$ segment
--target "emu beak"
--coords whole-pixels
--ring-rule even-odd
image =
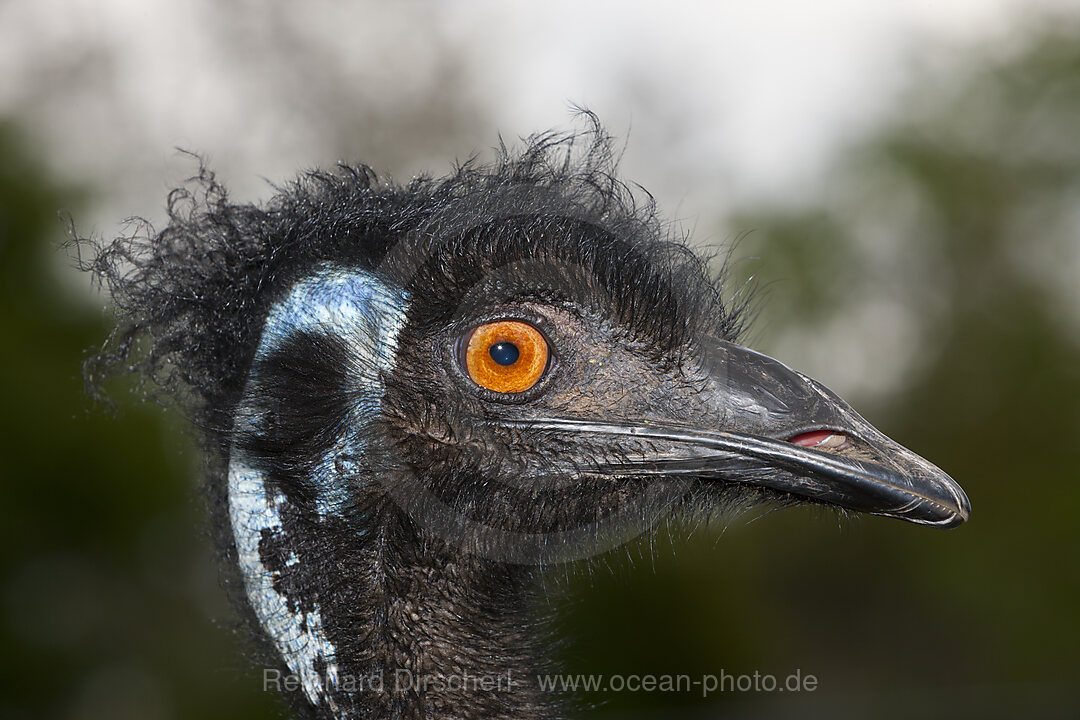
[[[726,341],[714,341],[708,349],[700,393],[695,394],[694,422],[655,419],[634,422],[552,417],[517,421],[513,424],[562,433],[607,436],[613,447],[621,447],[625,460],[598,464],[596,471],[613,476],[692,476],[707,481],[757,486],[788,496],[944,528],[956,526],[969,518],[970,502],[961,487],[940,469],[882,434],[825,386],[769,357]],[[671,417],[688,417],[686,407],[672,407]]]
[[[849,405],[823,385],[769,357],[730,342],[715,341],[708,358],[709,379],[714,388],[714,398],[724,426],[741,456],[758,461],[779,472],[751,475],[749,482],[780,492],[854,510],[945,528],[957,526],[969,518],[970,502],[961,487],[942,470],[884,435],[862,418]]]

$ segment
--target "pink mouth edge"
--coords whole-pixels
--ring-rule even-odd
[[[823,443],[833,436],[843,434],[830,430],[815,430],[797,435],[789,439],[789,442],[795,445],[805,447],[813,447]]]

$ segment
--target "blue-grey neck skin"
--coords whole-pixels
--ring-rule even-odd
[[[371,273],[325,265],[294,285],[290,292],[270,310],[263,328],[246,394],[236,414],[237,433],[256,432],[263,419],[257,414],[251,393],[252,382],[257,381],[258,364],[297,333],[323,333],[344,341],[349,351],[351,418],[335,445],[316,463],[313,478],[316,490],[315,507],[320,516],[335,514],[348,491],[334,465],[339,455],[361,456],[364,452],[365,428],[377,409],[383,393],[380,374],[391,369],[395,358],[397,336],[403,325],[407,299],[401,291],[392,290]],[[266,544],[287,532],[283,517],[288,501],[280,489],[274,488],[240,447],[232,446],[228,477],[229,515],[248,600],[262,628],[277,649],[289,671],[300,679],[304,694],[311,703],[337,713],[333,692],[339,680],[335,646],[327,636],[319,603],[299,604],[282,590],[281,568],[267,560]],[[285,560],[286,567],[299,561],[295,553]]]

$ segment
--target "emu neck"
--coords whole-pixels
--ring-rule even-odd
[[[383,532],[397,541],[384,544],[370,556],[372,601],[366,622],[370,632],[355,637],[356,646],[345,647],[343,655],[369,656],[371,670],[384,681],[377,703],[387,717],[551,718],[555,708],[539,694],[535,677],[546,665],[531,610],[534,580],[531,568],[505,565],[467,555],[432,538],[414,535],[400,517],[389,518]],[[370,707],[372,697],[359,696],[357,705]],[[410,542],[401,535],[412,535]]]
[[[530,608],[535,586],[535,569],[483,559],[420,531],[394,503],[384,500],[351,517],[323,514],[285,496],[239,458],[230,469],[230,511],[239,562],[252,611],[270,646],[277,684],[297,704],[310,706],[319,718],[548,718],[557,708],[539,692],[535,676],[546,669],[546,659]]]

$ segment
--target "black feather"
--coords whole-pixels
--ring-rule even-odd
[[[616,177],[611,139],[597,126],[589,133],[534,135],[519,154],[502,147],[495,162],[488,165],[469,160],[444,179],[417,178],[404,187],[395,186],[364,165],[339,165],[335,172],[311,171],[285,187],[265,205],[234,204],[211,171],[203,167],[190,186],[172,191],[168,202],[169,225],[159,233],[143,222],[140,231],[96,248],[86,266],[107,288],[118,310],[118,323],[103,349],[86,362],[86,377],[93,390],[112,372],[137,372],[193,413],[200,425],[216,433],[228,432],[231,411],[245,380],[268,308],[298,278],[323,261],[368,269],[380,266],[418,282],[439,282],[446,295],[462,294],[468,287],[452,271],[471,266],[477,275],[528,256],[561,260],[589,270],[628,326],[646,341],[674,349],[686,340],[687,332],[706,330],[734,340],[743,332],[747,297],[725,301],[721,283],[678,235],[667,234],[651,197],[639,198]],[[523,249],[521,237],[533,245]]]
[[[535,135],[520,153],[501,148],[494,163],[466,162],[444,179],[419,178],[397,187],[360,164],[306,173],[263,205],[235,204],[208,169],[169,196],[169,224],[158,233],[148,227],[97,248],[87,266],[108,289],[117,306],[117,325],[102,350],[86,362],[86,382],[95,389],[111,374],[134,372],[150,381],[147,392],[174,400],[205,433],[211,510],[219,518],[221,550],[236,582],[237,550],[229,533],[225,481],[231,453],[241,453],[287,497],[279,529],[263,531],[258,554],[291,612],[320,611],[338,663],[354,680],[399,669],[515,676],[520,685],[508,692],[439,694],[413,690],[335,694],[332,701],[346,717],[410,717],[417,713],[544,717],[562,711],[560,701],[538,691],[533,673],[547,667],[551,641],[530,619],[537,569],[464,553],[450,534],[433,534],[413,520],[437,499],[465,518],[527,535],[593,523],[630,506],[644,528],[669,505],[639,501],[647,495],[643,482],[582,479],[575,486],[509,485],[490,480],[500,467],[550,462],[539,453],[520,455],[504,446],[505,436],[476,437],[453,416],[475,410],[447,399],[434,375],[430,337],[503,301],[535,302],[581,314],[658,367],[679,366],[697,336],[735,340],[743,330],[745,302],[725,300],[721,281],[659,217],[651,197],[635,193],[617,179],[611,141],[594,120],[588,133]],[[325,264],[373,272],[410,297],[409,317],[398,346],[427,352],[414,368],[401,356],[382,403],[388,426],[363,457],[339,456],[339,475],[353,491],[350,503],[328,518],[316,513],[315,463],[328,454],[350,420],[349,349],[335,335],[302,332],[255,361],[267,313],[297,281]],[[327,718],[336,714],[326,703],[313,709],[296,692],[295,706]],[[394,489],[374,482],[371,466],[396,478]],[[241,397],[254,428],[236,428]],[[271,643],[265,644],[266,662],[282,666]],[[242,597],[240,604],[254,629],[259,624]],[[549,455],[583,451],[552,444]],[[606,449],[596,446],[586,454],[602,458]]]

